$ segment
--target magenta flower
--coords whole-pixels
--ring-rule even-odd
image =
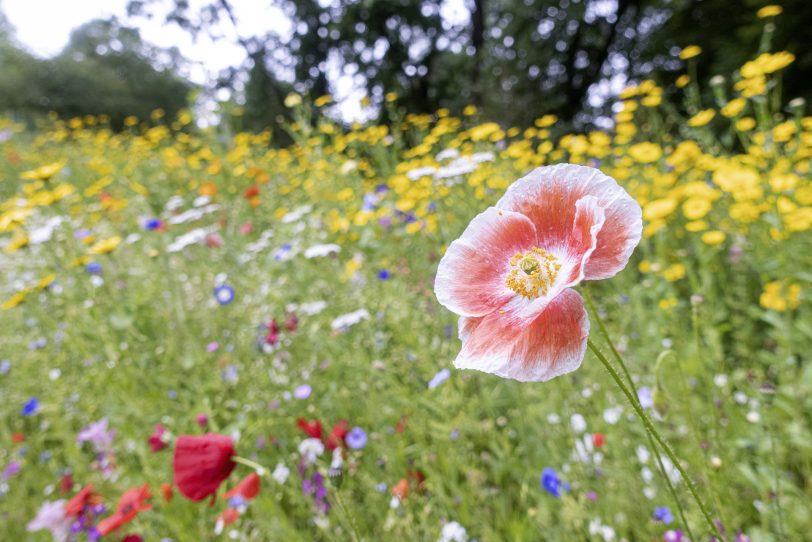
[[[435,285],[435,293],[440,303],[461,316],[458,331],[463,346],[453,365],[461,369],[474,369],[522,381],[545,381],[577,369],[583,360],[589,331],[589,320],[581,298],[572,288],[582,281],[609,278],[623,269],[641,237],[642,215],[640,207],[614,180],[595,169],[579,165],[563,164],[535,169],[512,185],[494,207],[489,208],[472,220],[459,239],[451,243],[439,265]]]
[[[92,442],[98,451],[105,451],[111,448],[113,439],[115,435],[115,430],[108,430],[108,419],[105,417],[100,420],[85,427],[77,435],[77,442],[81,444],[83,442]]]

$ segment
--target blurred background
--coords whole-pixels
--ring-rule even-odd
[[[796,56],[795,68],[782,80],[784,99],[812,98],[812,1],[782,0],[781,23],[765,33],[757,10],[772,2],[759,0],[283,0],[0,0],[0,112],[29,123],[51,112],[63,118],[106,114],[113,129],[125,128],[127,118],[147,119],[158,108],[170,119],[188,107],[199,125],[231,124],[234,129],[260,131],[290,121],[285,99],[294,93],[323,105],[316,111],[347,123],[375,119],[385,123],[394,105],[413,113],[434,112],[443,107],[457,115],[473,104],[481,118],[523,128],[542,115],[556,114],[560,131],[611,127],[611,110],[618,94],[627,84],[652,78],[665,89],[662,101],[679,109],[674,81],[687,69],[679,53],[692,44],[703,50],[691,76],[705,83],[717,74],[730,74],[758,52],[761,40],[771,39],[770,50],[787,50]],[[285,130],[273,129],[275,144],[287,144]]]

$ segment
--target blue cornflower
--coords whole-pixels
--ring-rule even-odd
[[[91,262],[86,265],[85,269],[87,273],[94,274],[98,274],[102,272],[102,266],[100,263],[96,262]]]
[[[235,297],[235,293],[234,289],[230,285],[223,285],[217,286],[214,290],[214,294],[216,299],[220,305],[226,305],[231,303]]]
[[[274,259],[277,261],[283,261],[291,250],[293,246],[289,243],[285,243],[279,248],[278,248],[274,254]]]
[[[145,229],[152,231],[159,229],[162,225],[162,221],[157,218],[152,218],[147,220],[144,224]]]
[[[238,370],[236,366],[232,365],[228,365],[221,373],[222,378],[225,382],[232,383],[236,383],[238,380]]]
[[[388,280],[391,276],[390,272],[386,269],[382,269],[378,271],[377,276],[379,280],[384,281]]]
[[[345,441],[348,447],[355,450],[359,449],[364,448],[368,440],[367,434],[365,432],[362,428],[356,426],[351,429],[345,437]]]
[[[540,483],[542,488],[549,492],[553,496],[557,498],[561,496],[562,492],[568,489],[569,485],[562,481],[554,469],[550,467],[545,467],[542,473]]]
[[[667,525],[671,523],[674,519],[673,514],[667,506],[660,506],[655,508],[653,515],[653,519],[656,521],[660,521]]]
[[[36,396],[32,396],[24,405],[21,412],[23,416],[30,416],[36,414],[39,408],[39,401]]]
[[[451,374],[449,368],[443,368],[429,381],[428,385],[428,389],[434,389],[437,387],[449,378]]]
[[[228,507],[236,509],[247,505],[248,501],[241,495],[235,495],[228,500]]]

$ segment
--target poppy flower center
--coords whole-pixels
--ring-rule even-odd
[[[547,294],[556,279],[561,266],[556,257],[543,249],[534,246],[530,251],[516,253],[510,260],[511,268],[506,277],[505,282],[506,286],[516,293],[529,299],[534,299]]]

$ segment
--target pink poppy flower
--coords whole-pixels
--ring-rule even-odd
[[[474,218],[460,237],[449,246],[439,265],[435,283],[435,293],[440,303],[461,316],[458,331],[463,346],[453,365],[461,369],[474,369],[522,381],[546,381],[577,369],[583,360],[589,331],[589,320],[580,295],[571,289],[583,280],[607,279],[623,269],[641,237],[642,217],[640,206],[612,179],[594,168],[568,164],[536,168],[509,187],[497,204]]]

